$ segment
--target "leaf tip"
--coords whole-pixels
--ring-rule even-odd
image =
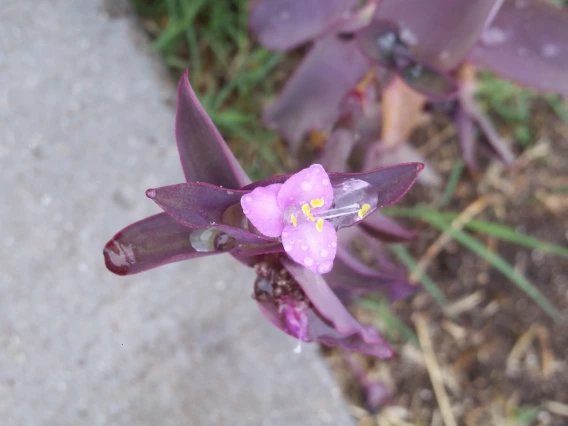
[[[149,189],[147,190],[146,190],[145,194],[148,198],[153,199],[155,198],[157,193],[156,190],[157,189]]]

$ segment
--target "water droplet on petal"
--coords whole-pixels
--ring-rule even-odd
[[[313,187],[311,183],[306,181],[305,181],[301,183],[301,189],[306,192],[312,190]]]
[[[482,43],[489,47],[494,46],[501,44],[507,40],[507,35],[505,31],[500,28],[496,27],[491,27],[484,31],[481,35],[481,39]]]
[[[302,251],[306,251],[308,250],[308,246],[306,245],[302,245],[301,248]]]
[[[285,244],[284,249],[286,252],[291,252],[293,248],[291,245],[286,245]]]
[[[545,58],[551,58],[556,57],[559,53],[559,49],[557,45],[551,44],[546,44],[541,47],[540,51],[541,55]]]
[[[323,248],[320,252],[320,256],[323,258],[327,257],[328,253],[328,250],[324,249]]]
[[[333,262],[329,261],[325,261],[320,264],[317,269],[318,271],[318,273],[323,274],[328,272],[332,269],[333,265]]]
[[[330,184],[330,180],[327,178],[323,178],[321,181],[322,184],[326,186]]]
[[[156,190],[154,189],[148,189],[146,192],[146,196],[151,199],[155,198],[156,196]]]
[[[308,257],[307,256],[304,260],[304,265],[310,267],[308,266],[312,266],[314,264],[314,260],[312,258]]]

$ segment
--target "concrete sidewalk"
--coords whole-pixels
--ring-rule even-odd
[[[183,181],[174,139],[174,86],[158,62],[146,53],[146,40],[136,32],[132,18],[113,9],[112,17],[101,0],[1,0],[0,15],[0,417],[2,426],[150,425],[154,426],[206,425],[352,425],[345,406],[325,364],[314,346],[306,346],[299,357],[292,351],[296,343],[266,322],[251,299],[253,272],[224,255],[171,265],[132,277],[120,278],[105,271],[102,254],[103,244],[121,227],[158,211],[155,205],[144,196],[145,189]]]

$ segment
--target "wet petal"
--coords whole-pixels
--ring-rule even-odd
[[[256,188],[250,193],[241,198],[241,205],[246,216],[261,233],[267,236],[275,238],[279,237],[284,226],[283,221],[283,211],[278,207],[277,195],[283,184],[274,184],[266,187],[260,187]]]
[[[427,4],[422,0],[382,0],[379,4],[375,17],[382,20],[390,20],[400,27],[400,36],[420,61],[444,70],[452,69],[462,61],[475,44],[483,28],[495,15],[502,1],[498,0],[457,1],[453,0],[431,0]]]
[[[315,43],[286,85],[276,101],[265,110],[263,119],[267,126],[277,130],[288,140],[292,151],[296,151],[302,138],[309,130],[320,129],[332,124],[338,117],[340,104],[345,95],[351,90],[370,68],[370,64],[366,57],[361,53],[353,41],[346,42],[333,35],[325,38]]]
[[[322,200],[310,205],[310,210],[314,213],[327,210],[332,204],[334,195],[329,176],[323,167],[318,164],[314,164],[309,167],[302,170],[292,175],[282,186],[278,194],[278,204],[281,210],[284,210],[291,205],[300,207],[305,204],[309,204],[315,200]]]
[[[296,226],[290,225],[286,225],[282,233],[282,243],[284,247],[284,251],[295,261],[315,273],[322,274],[329,272],[332,268],[337,248],[337,234],[335,229],[331,223],[321,219],[321,232],[316,222],[307,221],[309,222],[300,223]]]
[[[239,205],[242,197],[246,195],[249,191],[230,190],[203,183],[190,182],[147,190],[147,196],[159,205],[165,212],[182,225],[193,229],[213,227],[221,230],[241,242],[262,244],[272,239],[241,227],[230,226],[223,223],[223,214],[227,209],[235,204]]]
[[[252,32],[256,34],[261,44],[272,50],[288,50],[310,40],[325,32],[338,23],[348,18],[351,10],[358,0],[260,0],[253,5],[249,18],[249,24]]]
[[[250,183],[250,180],[230,150],[207,114],[204,110],[192,89],[188,79],[187,70],[181,77],[178,88],[178,98],[175,131],[179,154],[185,176],[188,182],[202,181],[230,188],[237,189]]]
[[[507,78],[541,91],[555,92],[568,95],[568,10],[543,1],[532,1],[519,0],[505,2],[490,27],[483,32],[480,42],[472,53],[471,58],[474,63]]]
[[[130,225],[119,232],[105,245],[103,252],[107,268],[112,272],[118,275],[128,275],[137,273],[169,263],[223,252],[223,250],[208,252],[197,252],[190,243],[190,234],[192,230],[180,224],[165,213],[161,213],[142,220]]]
[[[319,314],[312,310],[308,310],[309,335],[313,339],[330,346],[340,346],[348,349],[382,358],[390,358],[393,354],[392,349],[388,343],[380,337],[372,327],[362,325],[350,314],[325,281],[323,276],[315,274],[303,267],[286,259],[282,259],[282,264],[292,275],[303,290],[305,294]],[[322,320],[319,315],[329,322]]]

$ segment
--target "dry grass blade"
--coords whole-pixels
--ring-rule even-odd
[[[568,417],[568,405],[560,402],[554,401],[550,401],[545,404],[545,408],[551,412],[560,416],[567,417]]]
[[[410,281],[416,281],[420,273],[425,272],[429,265],[453,238],[449,231],[444,231],[430,246],[420,260],[418,261],[417,268],[410,276]],[[471,221],[474,217],[482,213],[489,203],[490,197],[482,196],[465,208],[450,224],[450,228],[456,230],[461,230],[467,222]]]
[[[413,319],[414,321],[420,345],[423,351],[424,359],[426,366],[438,403],[445,426],[458,426],[451,406],[450,401],[444,386],[440,367],[436,359],[431,339],[428,330],[427,320],[420,314],[416,314]]]
[[[549,331],[544,326],[532,326],[518,339],[508,356],[506,363],[506,370],[509,372],[513,372],[520,369],[520,363],[522,358],[528,351],[535,339],[538,339],[541,347],[541,373],[543,378],[550,379],[554,371],[554,355],[551,348]]]

